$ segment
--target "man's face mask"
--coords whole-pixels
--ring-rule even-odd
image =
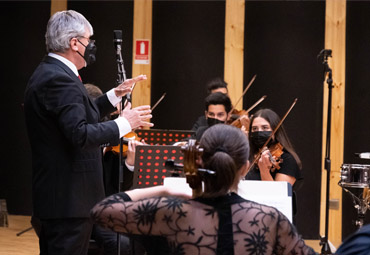
[[[273,131],[257,131],[253,132],[250,132],[249,134],[250,140],[253,145],[259,149],[263,148],[262,147],[266,142],[270,136],[272,132]],[[271,138],[271,140],[267,146],[268,147],[273,143]]]
[[[207,119],[207,123],[209,127],[210,127],[216,124],[225,123],[224,121],[219,120],[215,118],[212,118],[208,117]]]
[[[84,58],[86,65],[90,65],[94,63],[96,60],[96,56],[95,56],[97,49],[96,45],[95,44],[95,40],[89,40],[89,42],[87,46],[83,44],[80,40],[78,40],[85,48],[85,52],[83,57],[82,55],[82,54],[77,51],[80,56]]]

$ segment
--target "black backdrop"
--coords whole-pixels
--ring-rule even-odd
[[[248,83],[252,76],[256,73],[257,77],[247,94],[244,102],[246,110],[264,94],[268,97],[255,109],[264,108],[271,108],[281,116],[285,114],[294,100],[298,98],[297,103],[283,124],[296,150],[302,161],[304,178],[303,186],[297,192],[298,211],[297,212],[296,223],[298,230],[304,234],[305,238],[318,239],[319,226],[321,176],[321,145],[322,127],[323,69],[321,63],[315,58],[324,46],[325,6],[324,2],[291,1],[287,2],[277,1],[247,1],[246,7],[245,48],[244,83]]]
[[[355,2],[349,1],[347,5],[346,44],[346,96],[345,121],[344,164],[370,164],[370,160],[360,159],[355,157],[354,153],[359,152],[366,152],[370,151],[370,138],[369,133],[370,117],[370,106],[369,102],[370,98],[370,49],[370,32],[368,28],[370,25],[369,12],[370,14],[370,2]],[[354,223],[357,216],[352,200],[347,192],[343,192],[343,216],[342,220],[343,232],[343,237],[345,237],[356,229]],[[370,224],[370,213],[368,212],[365,219],[365,223]]]
[[[304,238],[318,238],[319,223],[322,116],[323,67],[315,58],[324,45],[325,1],[246,1],[246,7],[244,84],[248,83],[253,75],[257,73],[257,78],[245,98],[245,107],[249,106],[263,95],[269,96],[260,106],[273,108],[281,116],[297,96],[298,102],[284,125],[302,161],[305,178],[304,186],[298,191],[298,210],[297,225]],[[167,91],[167,96],[154,112],[155,128],[189,129],[195,120],[204,110],[205,83],[216,76],[223,77],[225,1],[153,1],[153,12],[152,103]],[[3,127],[2,166],[0,170],[0,198],[7,199],[9,212],[13,214],[31,214],[31,156],[21,106],[24,90],[28,79],[45,53],[44,36],[47,21],[50,14],[50,1],[4,2],[0,4],[2,34],[1,91],[4,96],[2,102]],[[368,107],[366,101],[369,91],[365,84],[370,80],[366,71],[369,65],[366,54],[370,38],[369,33],[360,29],[370,23],[368,3],[349,2],[348,6],[347,31],[347,76],[345,150],[345,162],[351,163],[356,162],[351,153],[368,150],[366,143],[368,136],[366,130]],[[117,70],[112,40],[114,29],[123,29],[123,55],[127,76],[131,77],[132,57],[133,1],[68,1],[68,8],[77,10],[85,15],[93,25],[98,48],[97,63],[81,72],[84,82],[94,83],[106,91],[115,84]],[[343,203],[343,233],[352,232],[346,226],[351,220],[352,205]],[[359,108],[362,114],[351,114]]]

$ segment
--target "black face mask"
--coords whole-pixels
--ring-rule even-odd
[[[251,132],[249,133],[249,137],[251,142],[256,148],[261,149],[262,147],[266,142],[270,136],[272,132],[273,131],[254,131],[256,132]],[[268,147],[273,144],[272,138],[267,146]]]
[[[224,123],[226,122],[217,119],[208,117],[207,119],[207,123],[209,127],[210,127],[216,124]]]
[[[82,54],[77,51],[80,56],[84,58],[85,62],[86,60],[86,65],[90,65],[94,63],[96,60],[96,56],[95,56],[97,49],[96,45],[94,40],[90,40],[87,46],[85,46],[82,42],[78,40],[85,48],[85,52],[83,57],[82,55]]]

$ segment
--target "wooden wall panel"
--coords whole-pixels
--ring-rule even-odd
[[[228,84],[228,89],[231,100],[234,104],[237,102],[242,94],[244,88],[243,81],[244,55],[244,34],[245,18],[245,0],[226,0],[226,10],[225,33],[225,44],[224,79]],[[238,104],[233,106],[237,109],[242,109],[243,105],[243,100],[240,100]]]
[[[151,105],[150,95],[151,97],[151,74],[152,58],[151,60],[152,52],[152,0],[135,0],[134,5],[134,16],[133,47],[133,72],[132,76],[134,77],[143,74],[147,75],[147,80],[139,83],[135,87],[133,92],[132,105],[133,107],[141,105]],[[135,39],[144,39],[149,40],[149,64],[136,64],[134,59],[136,50],[136,46]]]
[[[51,0],[51,13],[50,11],[51,15],[49,16],[51,16],[55,13],[59,11],[67,10],[67,0]]]
[[[328,239],[335,245],[340,245],[342,238],[342,227],[341,223],[342,211],[341,203],[342,199],[342,190],[337,184],[340,177],[340,167],[343,161],[344,127],[344,115],[345,75],[345,44],[346,14],[346,0],[326,0],[326,7],[325,43],[325,49],[332,49],[333,58],[329,58],[329,65],[333,71],[332,105],[330,106],[332,115],[331,122],[331,146],[330,157],[331,161],[330,184],[330,200],[335,200],[339,201],[339,208],[329,210],[329,231]],[[325,140],[327,128],[327,115],[328,101],[327,103],[328,88],[327,84],[324,84],[323,123],[323,163],[325,156]],[[323,219],[323,210],[325,207],[325,202],[326,180],[326,173],[322,175],[322,184],[321,214]],[[324,234],[324,227],[325,221],[321,220],[320,229],[321,236]]]

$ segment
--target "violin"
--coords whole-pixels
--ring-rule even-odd
[[[286,118],[295,105],[298,99],[296,98],[286,113],[277,125],[256,156],[250,166],[248,170],[248,172],[250,171],[260,158],[263,152],[266,150],[267,146],[271,140]],[[280,158],[283,153],[283,147],[280,143],[278,143],[271,146],[270,155],[271,153],[270,161],[272,162],[274,169],[280,169],[280,167],[277,163],[276,166],[275,166],[273,161]],[[276,145],[279,144],[280,144],[280,145]],[[275,160],[274,158],[275,155]]]
[[[126,157],[127,155],[128,147],[128,143],[130,140],[134,140],[142,142],[145,144],[145,142],[140,138],[138,136],[134,131],[131,131],[122,138],[122,153],[123,157]],[[112,151],[117,155],[119,155],[120,151],[120,145],[116,145],[118,146],[114,146],[106,147],[108,148],[104,151]],[[156,107],[164,98],[166,94],[165,92],[161,97],[154,105],[152,108],[152,112]],[[111,120],[113,116],[114,118],[118,116],[118,114],[115,114],[116,112],[113,114],[115,115],[111,115]],[[120,106],[119,109],[116,111],[120,112]]]
[[[284,162],[281,156],[283,153],[283,146],[279,143],[275,143],[268,148],[269,152],[269,158],[272,165],[271,171],[279,170],[280,168],[280,163]]]
[[[134,131],[131,131],[123,137],[121,138],[122,140],[122,153],[123,157],[126,157],[127,155],[128,148],[128,144],[130,140],[142,141]],[[120,145],[116,145],[118,146],[111,146],[106,148],[105,152],[110,151],[112,151],[114,154],[119,155],[120,151]]]
[[[241,116],[248,114],[249,113],[244,110],[240,110],[240,111],[235,109],[235,106],[234,106],[229,113],[230,117],[231,116],[227,122],[227,124],[230,124]],[[251,80],[247,86],[244,90],[242,94],[239,98],[235,104],[236,105],[238,105],[238,104],[243,97],[246,93],[247,91],[253,83],[256,78],[256,75],[254,75]]]
[[[235,109],[232,109],[230,120],[228,124],[229,124],[238,128],[242,128],[243,125],[246,129],[246,131],[249,131],[249,112],[253,109],[265,99],[268,96],[264,95],[255,103],[247,110],[241,110],[239,111]]]

